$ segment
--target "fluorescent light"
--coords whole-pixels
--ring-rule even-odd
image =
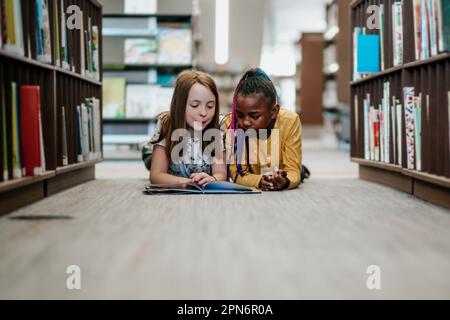
[[[227,64],[229,57],[229,0],[216,0],[215,26],[215,60],[217,64]]]

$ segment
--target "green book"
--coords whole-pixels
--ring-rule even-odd
[[[13,82],[11,84],[12,115],[12,160],[13,177],[14,179],[21,178],[23,171],[21,161],[20,138],[19,112],[18,92],[17,83]]]
[[[3,84],[2,83],[1,89],[2,101],[1,99],[2,107],[2,135],[3,139],[2,143],[3,147],[2,151],[3,157],[3,181],[7,181],[9,177],[8,156],[8,148],[7,144],[8,140],[7,138],[6,115],[5,93]]]

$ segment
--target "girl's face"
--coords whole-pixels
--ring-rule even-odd
[[[238,95],[237,100],[236,112],[239,128],[245,130],[252,129],[259,130],[264,129],[268,129],[273,120],[278,116],[279,109],[278,105],[272,107],[267,105],[267,101],[262,93],[259,93],[248,96]]]
[[[205,129],[212,121],[214,117],[215,113],[216,105],[216,100],[214,94],[206,87],[198,83],[196,83],[191,87],[188,98],[187,102],[186,111],[186,122],[188,127],[192,129],[200,131]]]

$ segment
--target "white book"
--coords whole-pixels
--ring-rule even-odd
[[[153,85],[128,85],[126,89],[126,97],[125,112],[126,118],[133,119],[140,119],[138,118],[150,119],[155,118],[158,113],[158,96],[159,86]]]
[[[78,129],[77,127],[78,131],[79,146],[80,150],[77,151],[77,162],[83,162],[83,132],[82,117],[82,113],[81,108],[79,105],[75,108],[77,108],[77,114],[78,122],[77,120]]]
[[[34,174],[38,175],[42,175],[46,170],[45,152],[44,143],[43,131],[42,122],[42,117],[40,105],[39,106],[38,114],[39,128],[39,140],[41,160],[40,162],[41,166],[37,172]]]
[[[355,124],[355,129],[354,133],[355,133],[356,144],[358,145],[359,143],[359,133],[358,135],[359,129],[359,110],[358,95],[355,95],[354,98],[354,117],[355,121],[354,126]]]
[[[384,138],[385,154],[384,159],[386,163],[390,163],[390,114],[389,110],[390,98],[390,83],[385,81],[384,86]]]
[[[395,96],[393,99],[393,103],[390,107],[391,125],[392,135],[392,139],[393,157],[392,161],[395,165],[395,161],[397,158],[397,134],[396,129],[397,131],[396,124],[396,119],[395,100]]]
[[[82,139],[81,139],[83,154],[83,161],[88,161],[89,159],[89,117],[88,110],[84,102],[81,106],[81,122],[82,136],[81,134]]]
[[[392,15],[393,43],[393,50],[394,66],[398,66],[403,64],[403,33],[402,2],[395,2],[392,7]]]
[[[396,110],[397,128],[397,147],[398,161],[398,165],[402,165],[402,106],[401,104],[397,104],[396,106]]]
[[[101,122],[102,122],[100,110],[100,100],[95,98],[92,98],[93,106],[93,110],[94,132],[94,158],[97,159],[101,159],[102,157],[101,136]]]

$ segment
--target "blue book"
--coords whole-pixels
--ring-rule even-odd
[[[357,73],[372,73],[380,71],[380,39],[379,35],[358,35],[357,46]]]
[[[261,191],[257,189],[249,187],[231,183],[224,181],[214,181],[210,182],[203,186],[201,186],[195,183],[167,184],[153,184],[145,186],[145,192],[152,195],[175,194],[260,194]]]

